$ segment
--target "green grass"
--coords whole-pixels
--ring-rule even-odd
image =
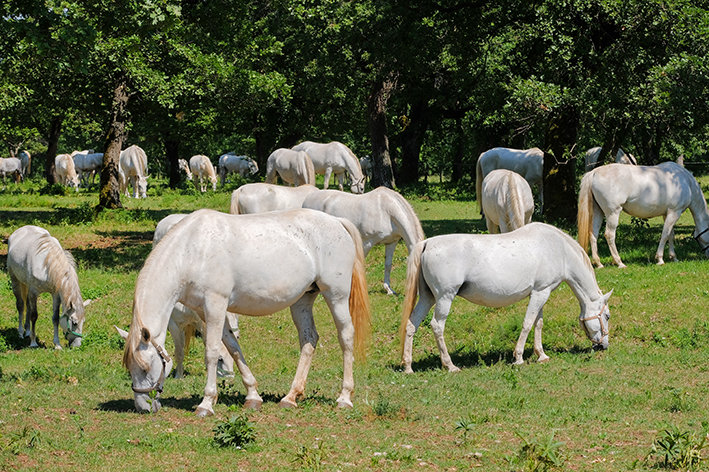
[[[662,462],[646,460],[662,430],[699,438],[707,417],[706,398],[709,387],[709,290],[706,261],[691,238],[693,223],[687,211],[676,228],[679,261],[659,267],[652,262],[660,233],[660,217],[643,226],[623,215],[616,242],[628,269],[613,268],[604,239],[598,244],[605,267],[595,273],[604,292],[613,288],[610,347],[606,352],[594,352],[578,324],[579,305],[567,285],[554,292],[545,308],[544,345],[551,362],[536,365],[529,340],[523,367],[510,365],[526,302],[500,309],[479,307],[457,298],[446,324],[446,338],[454,363],[463,369],[456,375],[443,371],[428,320],[423,323],[414,340],[414,375],[404,375],[399,365],[398,326],[403,296],[387,296],[381,284],[384,268],[384,247],[375,247],[366,261],[373,313],[374,338],[367,363],[355,365],[355,408],[341,411],[333,405],[341,387],[342,359],[332,319],[322,299],[316,301],[316,323],[321,337],[303,398],[296,409],[280,410],[277,403],[288,390],[297,366],[298,340],[288,311],[261,318],[241,317],[241,344],[265,402],[260,412],[246,412],[256,440],[243,449],[217,447],[214,429],[243,411],[244,389],[240,379],[222,380],[215,418],[199,419],[192,414],[202,398],[204,386],[203,345],[193,341],[182,380],[167,379],[158,415],[138,415],[134,411],[129,374],[121,367],[122,341],[112,326],[129,326],[135,279],[150,249],[153,227],[164,215],[206,207],[227,211],[232,188],[200,196],[186,185],[174,192],[151,180],[147,200],[123,199],[126,209],[107,212],[92,220],[89,208],[98,200],[95,191],[42,196],[40,183],[10,184],[0,195],[0,235],[4,239],[22,224],[38,224],[48,229],[76,257],[83,296],[94,300],[87,310],[84,344],[78,349],[52,350],[51,297],[41,296],[37,329],[41,349],[28,349],[29,341],[18,339],[16,306],[5,271],[0,274],[0,470],[34,470],[333,470],[525,470],[530,449],[543,459],[545,447],[563,462],[559,470],[594,471],[647,470]],[[409,197],[428,236],[453,232],[485,232],[474,202]],[[392,286],[402,293],[407,253],[401,244],[395,255]],[[1,245],[0,263],[4,268],[7,246]]]

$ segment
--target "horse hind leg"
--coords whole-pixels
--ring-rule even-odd
[[[543,307],[539,312],[534,327],[534,352],[538,357],[537,362],[542,363],[546,362],[550,359],[544,352],[542,342],[543,315]]]
[[[244,404],[244,408],[257,410],[261,407],[263,400],[257,390],[258,385],[256,380],[246,363],[243,353],[238,342],[238,328],[235,332],[231,323],[225,323],[222,338],[223,345],[227,350],[235,362],[241,376],[243,385],[246,389],[246,399]],[[227,317],[230,315],[227,312]]]
[[[548,358],[543,352],[541,345],[542,310],[551,293],[551,289],[547,288],[541,291],[535,291],[531,293],[530,300],[528,305],[520,334],[514,352],[515,360],[514,364],[518,365],[523,364],[523,358],[524,348],[528,335],[534,325],[535,327],[535,351],[540,357],[539,362],[545,362]]]
[[[675,212],[668,211],[668,212],[664,217],[664,221],[663,230],[656,254],[656,260],[658,265],[663,265],[664,263],[663,256],[665,243],[669,242],[669,251],[668,256],[671,262],[676,260],[676,255],[674,249],[674,226],[678,220],[680,215]]]
[[[410,315],[406,325],[406,331],[402,351],[402,361],[405,373],[413,373],[412,365],[413,353],[413,338],[421,323],[435,303],[435,299],[431,291],[424,283],[419,286],[419,299]]]
[[[444,338],[445,323],[450,310],[454,295],[453,293],[452,295],[439,298],[436,302],[434,313],[431,322],[431,326],[440,354],[442,365],[447,368],[450,372],[457,372],[461,370],[453,364],[448,351]]]
[[[11,273],[10,275],[13,293],[14,293],[16,300],[16,308],[18,312],[18,334],[21,339],[26,335],[26,331],[23,325],[24,315],[27,304],[28,287],[22,283]],[[27,314],[27,319],[29,322],[29,311]]]
[[[398,241],[399,240],[385,245],[385,269],[384,280],[383,284],[386,291],[388,295],[396,295],[396,292],[391,288],[390,281],[390,276],[393,263],[393,258]]]
[[[58,293],[53,296],[53,314],[52,319],[53,323],[54,333],[53,341],[55,349],[62,349],[59,337],[59,325],[60,311],[62,307],[62,302]],[[34,325],[33,330],[34,332]]]
[[[289,393],[280,401],[279,405],[284,408],[297,406],[296,399],[303,395],[307,378],[319,337],[314,323],[313,312],[313,305],[318,293],[318,292],[307,293],[291,306],[291,315],[298,332],[301,351],[300,352],[300,357],[295,377],[292,383]],[[350,335],[349,351],[349,356],[353,361],[353,346],[354,330],[352,327]],[[350,395],[348,393],[347,401]],[[340,401],[338,398],[338,405]]]
[[[615,242],[616,232],[619,221],[620,211],[609,214],[606,217],[606,225],[605,236],[608,243],[612,258],[615,264],[620,268],[625,268],[626,266],[621,260]]]

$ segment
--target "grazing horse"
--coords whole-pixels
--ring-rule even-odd
[[[669,243],[669,260],[677,260],[674,248],[674,226],[685,209],[690,208],[695,224],[694,236],[705,254],[709,258],[709,214],[706,201],[700,186],[692,174],[683,167],[674,162],[666,162],[655,166],[632,166],[617,164],[611,164],[599,167],[585,174],[582,180],[579,195],[578,218],[578,238],[582,248],[587,249],[590,240],[592,259],[598,268],[603,267],[598,256],[597,240],[604,215],[606,219],[605,235],[614,263],[621,268],[625,267],[620,258],[614,241],[621,211],[635,217],[644,218],[663,216],[664,224],[661,237],[655,257],[658,265],[664,264],[663,256],[665,244]]]
[[[178,302],[173,309],[168,327],[175,347],[175,378],[183,378],[184,372],[183,364],[185,354],[189,352],[190,339],[195,335],[195,330],[204,331],[204,324],[197,313]],[[153,240],[153,247],[155,247],[170,229],[188,215],[184,214],[171,214],[159,221],[155,230]],[[217,368],[217,373],[219,377],[233,376],[233,359],[224,345],[222,343]],[[238,319],[236,315],[227,312],[227,320],[230,328],[238,339]]]
[[[147,181],[146,177],[148,170],[147,157],[143,149],[135,145],[133,145],[121,151],[119,160],[120,182],[121,192],[129,197],[127,189],[129,178],[133,189],[133,198],[147,198]]]
[[[13,174],[20,177],[16,177],[16,181],[23,179],[22,170],[22,165],[21,160],[17,158],[12,157],[10,158],[0,158],[0,173],[3,178],[3,184],[5,183],[6,175],[9,174]]]
[[[597,167],[597,163],[602,147],[595,147],[587,150],[585,156],[585,166],[586,172],[590,171]],[[619,148],[617,153],[615,162],[617,163],[629,165],[637,165],[637,161],[632,154],[626,154],[623,150]]]
[[[204,193],[207,190],[206,183],[207,178],[212,183],[213,191],[216,191],[217,181],[216,173],[212,163],[208,157],[204,155],[196,155],[190,158],[189,164],[190,170],[195,177],[193,180],[195,187],[195,189]]]
[[[232,331],[224,328],[226,311],[249,316],[265,316],[290,307],[292,318],[299,333],[301,357],[290,391],[280,402],[282,406],[296,406],[296,399],[304,393],[305,384],[318,338],[313,317],[313,305],[318,294],[322,294],[333,316],[343,354],[344,372],[342,390],[336,404],[349,408],[354,387],[353,356],[356,350],[363,358],[370,327],[370,315],[361,239],[353,223],[315,211],[300,209],[283,212],[272,212],[254,215],[229,215],[210,210],[197,210],[174,226],[150,253],[136,282],[132,321],[126,341],[123,363],[132,376],[135,405],[138,411],[156,411],[161,407],[158,398],[173,362],[163,349],[172,308],[179,302],[196,311],[205,324],[207,382],[204,398],[195,412],[199,416],[213,414],[213,405],[217,398],[216,370],[220,341],[224,342],[236,362],[247,391],[245,408],[259,408],[262,402],[256,387],[256,381],[246,364],[238,342]]]
[[[246,156],[238,156],[233,153],[227,153],[219,157],[219,170],[221,181],[221,185],[223,188],[227,176],[231,173],[237,173],[244,177],[248,173],[252,175],[256,174],[258,171],[258,166],[255,160]]]
[[[248,214],[261,213],[269,211],[298,209],[302,207],[303,202],[308,195],[319,190],[316,186],[308,184],[295,187],[286,187],[272,184],[260,183],[254,183],[246,184],[233,191],[231,196],[230,209],[230,214]]]
[[[80,183],[79,178],[76,172],[73,159],[70,154],[60,154],[55,157],[55,170],[58,182],[63,185],[68,185],[75,188],[78,193]]]
[[[73,152],[72,157],[74,161],[74,165],[77,172],[83,185],[87,186],[93,185],[96,173],[99,173],[103,163],[103,153],[94,153],[86,151],[74,153]],[[89,185],[89,177],[91,181]]]
[[[19,320],[18,329],[20,338],[30,335],[30,347],[37,347],[35,327],[38,316],[37,307],[38,296],[43,293],[51,293],[53,300],[53,314],[54,336],[53,341],[56,349],[61,349],[58,331],[60,324],[71,347],[80,346],[85,315],[85,308],[91,300],[83,300],[80,290],[74,260],[69,252],[63,250],[59,242],[44,229],[36,226],[27,225],[20,228],[11,234],[8,241],[7,266],[17,307]],[[27,314],[23,330],[23,313]],[[63,310],[60,318],[60,306]]]
[[[530,187],[538,186],[538,194],[541,210],[543,210],[543,162],[544,152],[537,148],[533,148],[525,150],[521,150],[497,147],[489,150],[480,154],[476,167],[476,193],[481,214],[483,214],[480,201],[482,182],[489,172],[495,169],[505,169],[513,171],[521,175],[528,183]]]
[[[21,152],[18,156],[20,160],[21,164],[21,169],[23,180],[28,176],[31,171],[31,154],[26,150]]]
[[[274,151],[267,159],[267,176],[264,182],[270,184],[276,182],[276,177],[278,174],[283,182],[296,186],[308,184],[315,185],[315,174],[313,164],[308,154],[302,151],[295,151],[285,148],[281,148]]]
[[[188,181],[192,181],[193,177],[192,173],[190,169],[189,164],[185,159],[178,159],[178,169],[184,171],[186,175],[186,177]]]
[[[520,175],[515,172],[504,169],[497,169],[490,172],[483,181],[482,186],[481,204],[489,234],[509,232],[531,222],[534,206],[533,196],[530,186]]]
[[[328,189],[330,177],[332,174],[336,175],[339,182],[339,189],[343,190],[344,175],[346,171],[352,177],[351,191],[353,193],[360,194],[364,193],[364,177],[360,163],[352,151],[342,143],[334,141],[329,143],[317,143],[310,141],[305,141],[291,148],[296,151],[303,151],[307,152],[313,163],[315,173],[324,175],[324,189]]]
[[[534,350],[540,363],[549,360],[542,347],[543,307],[552,292],[563,282],[567,283],[578,300],[581,308],[579,322],[587,336],[596,347],[608,349],[609,315],[608,300],[612,291],[604,296],[599,289],[593,269],[587,254],[573,239],[557,228],[541,223],[531,223],[509,233],[490,235],[450,234],[430,238],[416,245],[410,255],[407,270],[406,291],[400,329],[403,363],[407,373],[411,373],[413,336],[431,308],[436,305],[431,325],[439,350],[442,363],[451,372],[459,370],[451,361],[443,335],[447,316],[454,298],[459,296],[475,304],[490,307],[507,306],[529,297],[529,302],[519,338],[514,350],[515,364],[522,364],[524,346],[529,333],[534,326]],[[417,291],[419,299],[415,306]]]
[[[384,287],[388,294],[395,294],[390,285],[390,276],[395,249],[398,242],[403,239],[409,253],[414,245],[425,238],[420,222],[410,204],[397,192],[385,187],[380,187],[367,193],[359,195],[332,190],[323,190],[312,193],[306,197],[303,203],[303,208],[309,208],[325,212],[331,215],[348,219],[355,224],[362,237],[365,257],[374,245],[385,244],[385,264]]]

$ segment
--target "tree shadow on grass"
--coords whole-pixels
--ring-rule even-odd
[[[427,238],[444,234],[463,233],[468,234],[485,233],[487,230],[484,220],[472,219],[456,219],[454,220],[421,220],[422,227]]]

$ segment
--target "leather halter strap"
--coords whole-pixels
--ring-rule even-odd
[[[595,320],[593,319],[598,319],[601,327],[601,339],[610,333],[609,332],[606,327],[604,327],[602,319],[602,314],[607,305],[608,304],[604,304],[599,313],[596,315],[585,318],[581,318],[580,321],[584,322],[584,327],[586,321]],[[594,341],[592,338],[591,341],[594,344],[602,344],[602,341]]]
[[[695,236],[693,237],[695,240],[700,246],[702,252],[705,252],[708,248],[709,250],[709,244],[705,246],[702,247],[702,243],[698,239],[704,234],[708,232],[709,232],[709,226],[704,230],[699,233]]]
[[[151,343],[154,347],[160,356],[162,365],[161,372],[160,376],[154,386],[147,388],[136,388],[134,385],[130,386],[135,393],[148,394],[154,391],[157,391],[157,393],[162,393],[165,376],[165,371],[167,363],[171,362],[171,358],[162,346],[158,345],[152,338]]]

